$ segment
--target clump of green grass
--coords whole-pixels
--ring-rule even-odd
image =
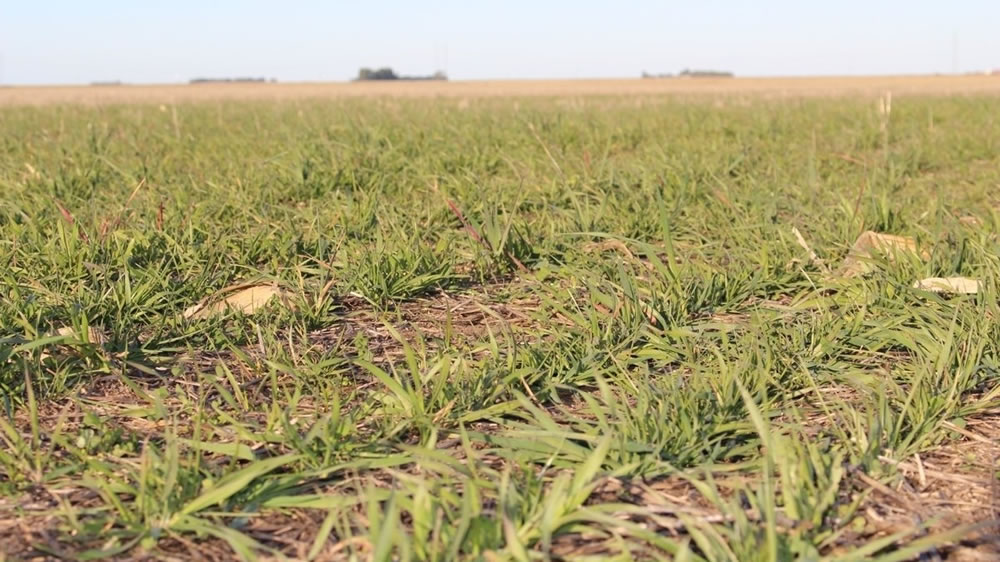
[[[364,250],[351,265],[352,283],[355,292],[368,302],[377,307],[384,307],[393,302],[408,300],[427,295],[442,288],[450,288],[463,278],[454,272],[452,264],[448,261],[443,261],[428,248],[411,248],[402,243],[377,242],[371,249]]]

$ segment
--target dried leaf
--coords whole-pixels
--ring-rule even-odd
[[[183,315],[184,319],[201,319],[223,314],[230,311],[237,311],[247,314],[251,314],[264,307],[277,297],[288,307],[288,292],[273,284],[260,284],[258,285],[236,285],[225,288],[184,311]]]
[[[98,327],[90,326],[87,330],[87,336],[86,340],[90,343],[100,345],[104,345],[107,341],[107,337],[103,331]],[[83,340],[80,334],[77,333],[76,329],[70,326],[65,326],[55,330],[55,335],[62,336],[74,336],[81,340]]]
[[[94,326],[89,326],[87,330],[86,341],[91,344],[99,346],[104,346],[108,341],[108,337],[102,329]],[[67,337],[74,337],[83,342],[84,338],[76,329],[70,326],[64,326],[54,331],[51,335]],[[53,355],[47,351],[43,351],[40,356],[41,361],[51,358]],[[60,346],[57,351],[52,351],[58,356],[63,355],[67,348]]]
[[[963,294],[974,294],[979,292],[982,286],[980,281],[973,279],[962,277],[957,277],[941,278],[933,277],[917,281],[914,285],[914,288],[940,293]]]
[[[610,239],[600,242],[592,242],[584,244],[582,248],[585,252],[600,252],[610,250],[618,250],[628,258],[634,260],[635,256],[623,242],[614,239]]]
[[[929,254],[925,251],[920,251],[914,239],[907,237],[878,233],[871,231],[867,231],[860,235],[851,248],[841,267],[840,273],[846,277],[851,277],[866,273],[872,269],[870,261],[873,252],[883,254],[891,260],[896,254],[907,253],[917,255],[923,259],[929,259]]]
[[[71,225],[75,223],[75,220],[73,216],[59,201],[55,201],[55,204],[63,218],[67,223]]]

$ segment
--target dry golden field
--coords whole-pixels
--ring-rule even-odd
[[[939,95],[1000,93],[1000,77],[984,75],[959,76],[820,77],[797,78],[670,79],[540,80],[421,82],[313,83],[237,83],[233,84],[9,87],[0,89],[0,105],[159,103],[229,100],[277,100],[372,96],[427,97],[564,96],[613,95],[714,95],[749,94],[770,97],[797,96],[828,96],[878,94],[890,89],[894,94],[918,94]]]

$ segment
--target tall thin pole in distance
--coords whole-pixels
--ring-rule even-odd
[[[958,30],[953,31],[952,52],[952,74],[958,74],[959,70],[959,41]]]
[[[447,77],[448,73],[448,47],[447,42],[435,42],[433,47],[434,57],[434,72],[443,72]]]

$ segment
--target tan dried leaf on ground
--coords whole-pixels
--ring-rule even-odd
[[[247,314],[251,314],[261,309],[277,298],[285,305],[289,305],[288,292],[274,284],[268,284],[248,285],[244,284],[227,287],[197,304],[186,309],[183,314],[184,319],[202,319],[223,314],[230,311],[237,311]]]
[[[617,250],[630,259],[635,259],[634,255],[624,243],[618,240],[612,239],[604,241],[587,243],[583,245],[583,250],[588,253],[595,252],[601,252],[609,250]]]
[[[81,341],[85,341],[90,344],[103,347],[108,342],[108,338],[106,334],[101,328],[93,326],[88,326],[86,335],[79,333],[73,326],[64,326],[57,329],[49,335],[68,337],[73,337]],[[60,345],[54,353],[58,356],[62,356],[68,348]],[[54,356],[47,351],[43,351],[39,359],[46,360]]]
[[[979,292],[981,288],[981,282],[977,280],[963,277],[957,277],[941,278],[933,277],[920,280],[914,284],[914,288],[939,293],[962,294],[974,294]]]
[[[103,345],[107,342],[107,337],[103,331],[99,328],[91,325],[87,330],[87,334],[86,341],[92,344]],[[55,330],[55,335],[60,336],[74,336],[81,340],[83,340],[82,334],[78,334],[76,329],[70,326],[65,326]]]
[[[925,251],[919,250],[916,242],[913,238],[867,231],[860,235],[851,248],[841,267],[840,274],[846,277],[852,277],[866,273],[872,269],[871,259],[873,253],[883,254],[891,260],[896,254],[906,253],[917,255],[923,259],[927,259],[931,256]]]

